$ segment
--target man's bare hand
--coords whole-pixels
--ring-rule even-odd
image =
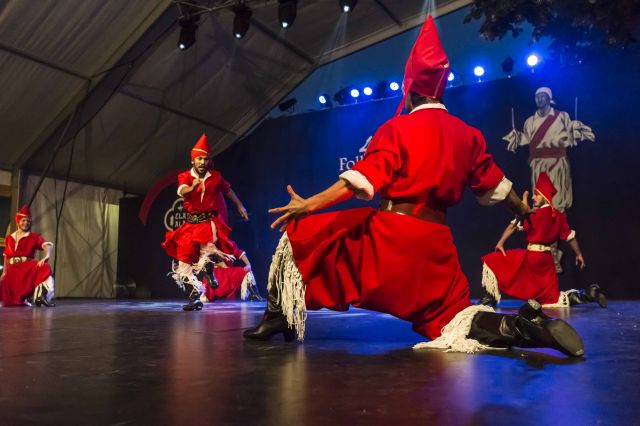
[[[280,226],[279,231],[283,233],[291,219],[295,220],[301,217],[303,217],[309,214],[309,208],[305,199],[296,194],[291,185],[287,185],[287,190],[291,198],[289,203],[285,206],[269,209],[268,212],[274,214],[282,214],[270,225],[271,229],[275,229]]]
[[[242,205],[241,204],[238,208],[238,212],[242,218],[243,220],[248,221],[249,219],[248,213],[244,206]]]

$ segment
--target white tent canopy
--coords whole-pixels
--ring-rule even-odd
[[[383,0],[360,0],[351,14],[340,14],[337,0],[299,0],[296,23],[286,31],[278,26],[277,1],[244,1],[254,10],[249,31],[242,40],[232,37],[233,13],[229,7],[201,16],[196,43],[187,51],[176,49],[179,32],[177,6],[169,0],[45,0],[37,2],[16,0],[0,2],[0,169],[25,169],[37,174],[45,171],[59,143],[61,147],[47,175],[61,177],[68,175],[74,181],[144,193],[160,175],[172,170],[183,168],[191,146],[203,131],[207,134],[217,154],[242,137],[308,75],[322,65],[421,24],[429,1]],[[467,5],[469,1],[437,0],[434,15],[441,15]],[[233,1],[200,1],[201,6],[232,5]]]

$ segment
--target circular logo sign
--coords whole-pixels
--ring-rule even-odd
[[[177,198],[170,209],[168,209],[164,216],[164,223],[165,227],[168,231],[172,231],[176,229],[182,225],[186,220],[186,212],[183,205],[183,198]]]

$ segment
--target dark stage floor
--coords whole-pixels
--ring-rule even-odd
[[[607,310],[592,306],[574,308],[566,317],[583,335],[587,352],[586,359],[568,359],[551,352],[505,351],[473,355],[412,350],[411,345],[421,340],[404,322],[385,315],[355,309],[347,313],[311,312],[307,324],[307,341],[303,344],[284,343],[281,338],[271,343],[243,342],[240,333],[259,319],[263,303],[219,303],[207,305],[202,313],[182,313],[179,302],[62,301],[56,309],[0,308],[0,424],[70,424],[115,425],[143,424],[172,425],[265,424],[284,425],[403,424],[615,425],[640,423],[640,302],[612,302]]]

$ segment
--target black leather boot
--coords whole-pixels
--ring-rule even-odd
[[[591,284],[587,289],[587,293],[592,300],[597,303],[602,308],[607,308],[607,298],[601,290],[598,284]]]
[[[510,315],[487,312],[478,312],[473,319],[468,337],[477,340],[486,345],[497,347],[550,348],[557,350],[569,356],[579,357],[584,355],[584,346],[580,337],[572,327],[562,320],[550,318],[542,312],[540,304],[533,300],[529,300],[527,304],[523,305],[515,315]]]
[[[274,284],[269,290],[267,296],[267,307],[260,323],[254,327],[248,329],[243,332],[243,338],[250,340],[260,340],[265,341],[278,334],[282,333],[286,342],[294,340],[295,336],[294,330],[290,328],[278,302],[279,298],[277,287]]]
[[[211,288],[215,289],[219,287],[219,284],[216,277],[215,278],[214,269],[214,264],[211,262],[205,266],[204,273]]]
[[[478,302],[478,305],[490,306],[491,307],[496,307],[497,303],[497,301],[494,296],[490,294],[485,290],[483,290],[483,293],[481,297]]]
[[[593,302],[597,303],[602,308],[607,308],[607,300],[605,295],[601,292],[600,287],[596,284],[592,284],[585,290],[573,291],[568,294],[568,298],[571,306],[576,305],[589,303]]]
[[[182,308],[185,311],[199,311],[203,309],[203,304],[200,300],[201,293],[197,290],[195,286],[190,283],[184,283],[185,290],[188,296],[188,304],[183,305]]]
[[[57,305],[52,301],[50,302],[47,297],[48,293],[48,290],[43,286],[41,286],[40,291],[39,291],[37,296],[34,301],[34,304],[38,307],[44,306],[47,307],[54,307]]]
[[[248,300],[253,301],[264,301],[265,299],[260,295],[259,291],[255,282],[253,283],[252,283],[248,290],[249,290],[249,296]]]

